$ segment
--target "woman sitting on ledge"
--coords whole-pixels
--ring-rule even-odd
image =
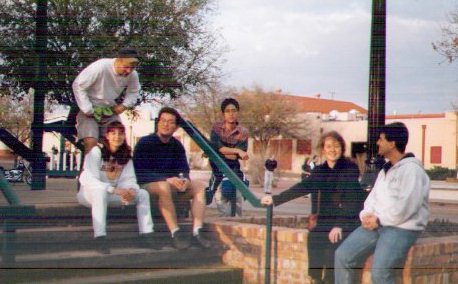
[[[342,137],[335,130],[323,135],[320,140],[319,147],[325,159],[324,163],[315,167],[312,171],[310,176],[288,189],[275,196],[266,195],[260,200],[263,205],[273,205],[277,206],[290,200],[312,193],[312,215],[319,218],[309,218],[308,254],[309,266],[309,275],[314,279],[315,283],[334,283],[334,253],[339,245],[359,224],[358,214],[362,208],[366,195],[359,185],[359,170],[357,165],[344,157],[345,149],[345,143]],[[315,220],[315,227],[310,223]]]

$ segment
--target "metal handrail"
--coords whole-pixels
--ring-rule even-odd
[[[241,193],[243,196],[253,207],[266,209],[266,230],[265,253],[265,272],[264,283],[268,284],[270,283],[271,257],[271,250],[273,206],[264,207],[260,202],[260,200],[250,191],[248,187],[232,170],[223,159],[210,144],[208,141],[192,123],[181,118],[179,124],[182,128],[204,152],[208,157],[216,166],[231,182]]]

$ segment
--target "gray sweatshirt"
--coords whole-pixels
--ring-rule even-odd
[[[368,196],[364,204],[364,208],[360,213],[360,218],[368,213],[372,213],[377,216],[382,226],[393,226],[409,230],[424,230],[427,224],[429,216],[429,208],[428,204],[430,185],[430,180],[423,168],[421,162],[412,155],[408,155],[390,167],[385,167],[380,172],[375,183],[374,187]]]

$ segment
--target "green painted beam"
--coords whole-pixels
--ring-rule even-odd
[[[20,205],[21,203],[19,198],[14,191],[9,183],[4,176],[3,172],[1,170],[0,173],[0,189],[2,192],[5,198],[10,205]]]

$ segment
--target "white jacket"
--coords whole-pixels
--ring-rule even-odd
[[[360,218],[368,213],[372,213],[377,216],[382,226],[393,226],[409,230],[424,230],[427,224],[429,217],[429,208],[428,204],[430,185],[430,180],[423,168],[421,162],[412,155],[409,155],[399,161],[388,170],[382,169],[379,174],[372,190],[368,196],[364,204],[364,208],[360,213]]]
[[[95,188],[95,190],[105,190],[112,194],[115,188],[126,188],[139,189],[136,178],[132,160],[129,161],[123,168],[119,177],[114,180],[110,180],[103,169],[103,165],[106,164],[101,157],[101,149],[97,146],[92,148],[90,152],[85,156],[84,167],[79,179],[81,185],[81,189],[85,190],[89,188]]]
[[[123,103],[124,106],[129,107],[135,105],[140,90],[140,86],[138,74],[135,70],[128,76],[124,77],[116,74],[114,68],[114,63],[115,59],[99,59],[88,66],[77,76],[72,85],[73,90],[77,104],[81,111],[86,114],[93,114],[93,106],[108,106],[110,107],[116,105],[115,99],[119,97],[123,90],[126,89],[126,94]]]

